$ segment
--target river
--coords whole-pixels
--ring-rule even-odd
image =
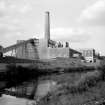
[[[56,82],[51,80],[45,80],[38,82],[38,84],[36,90],[34,94],[34,99],[38,99],[38,100],[42,98],[47,95],[48,92],[53,91],[56,89]],[[25,98],[21,98],[17,97],[4,94],[3,94],[1,98],[0,99],[0,105],[29,105],[27,104],[34,101],[35,103],[35,100],[30,100]],[[29,83],[31,84],[33,83]],[[30,85],[32,86],[34,85]],[[30,87],[32,88],[34,87]]]

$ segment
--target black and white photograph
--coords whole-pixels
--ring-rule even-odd
[[[105,103],[105,40],[105,0],[0,0],[0,105],[104,105]]]

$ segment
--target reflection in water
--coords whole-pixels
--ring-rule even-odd
[[[3,95],[0,99],[0,105],[26,105],[27,101],[26,99],[21,98],[17,98],[13,96],[7,95]]]
[[[56,89],[56,82],[51,80],[50,81],[48,80],[41,82],[38,84],[37,90],[35,96],[37,98],[42,98],[48,94],[48,92],[53,91]]]
[[[32,92],[35,92],[33,93],[34,95],[34,99],[35,99],[39,100],[48,94],[48,92],[53,91],[56,89],[56,82],[51,80],[44,80],[39,82],[37,87],[36,90],[37,91],[33,91],[33,88],[35,88],[34,84],[35,85],[33,82],[27,83],[25,83],[25,85],[24,84],[21,86],[17,88],[11,88],[13,91],[17,91],[15,90],[18,89],[18,95],[20,93],[24,94],[22,93],[26,92],[29,96],[31,92],[32,95]],[[3,95],[0,99],[0,105],[25,105],[29,104],[34,103],[34,104],[31,105],[34,105],[35,104],[35,101],[36,100],[32,101],[28,99],[22,98],[18,98],[14,96],[7,95]],[[26,89],[25,91],[23,88],[20,87],[23,87]],[[26,87],[25,88],[24,86],[28,86]]]

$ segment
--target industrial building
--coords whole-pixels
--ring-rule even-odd
[[[91,48],[85,48],[83,49],[79,49],[78,51],[82,53],[82,55],[84,58],[86,62],[96,62],[96,56],[97,58],[95,51],[95,49]]]
[[[35,39],[21,40],[17,40],[17,43],[11,46],[4,48],[1,46],[0,47],[0,53],[1,57],[4,53],[10,52],[8,51],[15,52],[15,57],[22,59],[33,59],[31,60],[40,59],[51,59],[59,57],[62,58],[80,57],[83,56],[86,61],[93,62],[95,61],[95,50],[93,49],[83,49],[75,50],[70,47],[68,42],[63,43],[63,44],[60,42],[58,42],[51,40],[50,35],[50,14],[49,12],[45,12],[45,30],[44,37],[43,39],[39,39],[33,38]]]
[[[73,57],[73,54],[79,54],[77,55],[81,56],[81,53],[77,51],[70,48],[68,42],[65,42],[65,45],[60,42],[57,42],[50,39],[50,16],[49,12],[45,12],[45,34],[43,39],[39,39],[35,40],[34,45],[35,43],[34,47],[32,44],[28,43],[25,45],[23,45],[17,48],[16,55],[17,58],[22,58],[26,59],[24,58],[31,59],[50,59],[58,57],[62,57],[67,58]],[[18,43],[23,41],[19,41],[16,43]]]

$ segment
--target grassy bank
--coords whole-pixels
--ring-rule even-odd
[[[52,78],[56,80],[56,82],[57,80],[59,85],[60,83],[60,86],[56,92],[54,92],[50,93],[39,102],[39,105],[84,105],[82,104],[89,105],[99,105],[101,104],[96,104],[96,102],[104,99],[105,101],[105,64],[104,66],[105,62],[105,61],[102,61],[100,66],[96,68],[99,70],[97,70],[88,72],[80,73],[81,72],[77,73],[70,73],[64,74],[57,76],[56,75],[53,77]]]
[[[7,72],[0,78],[1,82],[3,80],[7,81],[6,87],[9,87],[21,84],[22,82],[31,80],[32,79],[45,80],[50,79],[48,80],[53,80],[57,82],[58,88],[55,92],[52,92],[50,93],[39,102],[39,105],[80,105],[84,103],[93,102],[102,98],[105,98],[105,88],[104,90],[105,84],[105,61],[102,61],[98,67],[90,66],[84,66],[79,63],[77,65],[74,59],[74,61],[67,62],[69,61],[58,60],[60,61],[56,61],[46,62],[36,65],[36,62],[35,65],[31,65],[27,67],[24,67],[20,65],[8,65],[7,68]],[[93,105],[95,104],[90,104]]]
[[[31,66],[31,65],[27,67],[24,67],[20,65],[17,66],[16,64],[9,64],[8,66],[7,64],[7,68],[6,72],[1,73],[0,75],[1,75],[0,77],[0,81],[6,81],[7,83],[7,87],[14,86],[20,84],[25,81],[31,80],[32,79],[36,79],[42,76],[46,76],[47,75],[51,76],[53,74],[69,73],[74,73],[79,72],[77,73],[81,72],[79,73],[83,72],[92,71],[96,69],[96,68],[92,66],[88,67],[84,66],[76,67],[69,67],[67,68],[63,67],[65,68],[61,67],[55,67],[55,66],[50,68],[46,66],[47,67],[43,66],[43,68],[38,66],[38,65]]]
[[[54,80],[54,78],[59,82],[57,83],[61,86],[54,92],[50,93],[39,102],[39,105],[82,105],[83,103],[94,102],[99,100],[103,98],[105,98],[105,81],[99,76],[101,76],[100,74],[96,75],[97,74],[96,72],[92,74],[94,74],[94,76],[89,76],[89,77],[85,74],[69,74],[59,75],[58,79],[57,76],[52,77]],[[65,76],[65,79],[61,78],[64,76]],[[88,104],[91,105],[96,105],[94,104]],[[60,81],[59,79],[60,77]],[[81,77],[82,76],[84,77]]]

